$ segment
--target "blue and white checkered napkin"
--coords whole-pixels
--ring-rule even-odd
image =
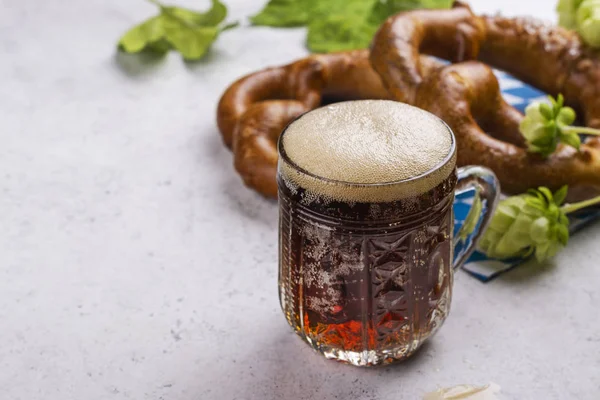
[[[532,102],[546,99],[546,95],[538,90],[526,84],[503,72],[496,71],[502,91],[504,97],[507,102],[523,112],[526,106]],[[476,251],[462,268],[476,278],[483,282],[487,282],[524,262],[524,259],[498,260],[491,259],[481,253]],[[474,192],[470,191],[457,195],[454,203],[455,223],[455,233],[457,232],[467,215],[471,206]],[[600,211],[594,210],[577,213],[573,216],[570,215],[570,232],[573,233],[579,230],[589,223],[600,218]]]

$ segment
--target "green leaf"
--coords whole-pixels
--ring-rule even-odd
[[[308,26],[307,45],[310,50],[316,52],[329,52],[364,48],[368,47],[373,36],[382,20],[400,11],[418,8],[449,8],[452,1],[448,0],[270,0],[264,8],[256,15],[250,18],[251,22],[255,25],[262,25],[278,27],[287,27]]]
[[[165,6],[155,1],[151,1],[160,8],[161,14],[129,30],[119,41],[119,48],[127,52],[134,53],[146,49],[159,53],[164,53],[172,48],[180,52],[186,60],[197,60],[204,56],[220,32],[236,25],[230,24],[219,27],[227,15],[227,10],[224,4],[219,0],[212,0],[212,6],[207,12],[199,12],[173,6]]]
[[[547,204],[545,200],[538,200],[540,199],[526,197],[526,201],[523,207],[519,211],[527,214],[533,217],[536,217],[543,214],[547,208]]]
[[[146,48],[157,54],[164,54],[169,51],[172,47],[166,39],[162,38],[157,41],[152,42],[148,43],[147,44]]]
[[[235,22],[229,23],[225,25],[220,26],[219,28],[219,32],[223,32],[232,29],[236,28],[241,24],[237,21]]]
[[[371,14],[368,19],[373,23],[379,25],[390,16],[402,11],[417,9],[421,8],[444,9],[452,8],[453,0],[380,0],[375,3]]]
[[[161,40],[164,34],[164,28],[163,21],[161,16],[150,18],[150,19],[132,28],[124,34],[118,42],[119,48],[130,53],[135,53],[144,49],[148,44],[155,43]]]
[[[377,0],[368,0],[364,1],[360,0],[329,0],[325,1],[321,0],[314,0],[314,4],[312,9],[311,16],[314,19],[319,19],[324,18],[330,15],[344,16],[351,19],[355,19],[359,18],[364,20],[371,11],[374,5]]]
[[[372,38],[379,26],[369,23],[367,18],[373,6],[373,0],[360,1],[356,0],[351,1],[345,0],[330,0],[328,1],[316,1],[311,13],[311,21],[308,26],[307,43],[308,48],[314,52],[329,52],[359,49],[368,47]]]
[[[278,27],[292,27],[303,26],[307,24],[311,21],[311,14],[314,4],[317,0],[270,0],[266,6],[257,14],[251,17],[250,20],[254,25],[258,25]]]
[[[569,146],[571,146],[578,150],[580,150],[581,140],[580,136],[578,134],[574,133],[569,133],[560,136],[560,141]]]
[[[564,97],[562,93],[559,93],[557,97],[556,104],[556,110],[558,110],[564,106]]]
[[[545,200],[547,204],[549,204],[553,203],[553,195],[551,191],[546,187],[539,187],[538,190],[544,197]]]
[[[557,205],[561,205],[565,200],[568,192],[568,186],[564,185],[557,191],[553,194],[554,201]]]
[[[373,25],[367,24],[362,21],[357,22],[340,15],[333,15],[323,19],[318,19],[312,22],[309,26],[307,38],[307,46],[313,52],[332,52],[359,49],[368,47],[376,29]]]
[[[186,60],[198,60],[204,56],[217,36],[219,29],[216,27],[195,27],[184,24],[178,19],[165,14],[165,31],[166,39],[175,49],[179,51]]]
[[[171,14],[184,20],[195,26],[216,26],[225,20],[227,13],[227,8],[220,0],[212,0],[212,6],[208,11],[204,13],[173,6],[169,7],[165,7]]]
[[[554,220],[559,221],[559,215],[560,217],[562,211],[556,203],[553,202],[548,206],[548,210],[546,215],[554,221]]]

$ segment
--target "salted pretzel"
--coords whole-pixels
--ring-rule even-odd
[[[562,93],[570,104],[581,114],[586,125],[595,128],[600,128],[600,54],[595,50],[585,45],[576,33],[540,20],[529,18],[509,18],[484,16],[479,18],[485,28],[486,35],[479,52],[478,59],[488,64],[505,71],[547,93],[555,94]]]
[[[497,80],[489,66],[477,61],[460,62],[478,58],[514,74],[523,80],[553,95],[564,93],[566,102],[581,112],[587,125],[595,127],[600,125],[600,61],[593,51],[585,47],[577,36],[561,28],[554,27],[527,19],[509,19],[497,17],[477,17],[464,4],[458,3],[452,10],[421,10],[402,13],[388,19],[380,28],[373,41],[370,58],[373,66],[394,99],[412,104],[436,114],[450,126],[457,137],[458,165],[476,164],[487,166],[496,173],[505,191],[514,193],[523,192],[532,187],[545,186],[556,189],[565,184],[597,190],[600,186],[600,141],[588,140],[579,153],[573,148],[560,145],[556,152],[546,159],[528,152],[518,127],[523,115],[504,101]],[[458,63],[432,70],[423,65],[421,53],[431,54]]]
[[[329,101],[364,99],[380,99],[389,97],[378,76],[370,67],[367,50],[318,55],[313,55],[282,67],[269,68],[243,77],[231,85],[223,95],[219,103],[217,113],[217,122],[225,144],[233,150],[235,167],[242,177],[246,185],[269,197],[277,197],[276,173],[277,157],[276,143],[281,132],[287,124],[300,115]]]

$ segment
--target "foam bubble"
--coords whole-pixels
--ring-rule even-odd
[[[455,166],[456,157],[453,137],[449,128],[437,117],[427,112],[407,104],[386,100],[360,100],[333,104],[309,112],[289,125],[283,135],[281,144],[285,154],[280,164],[280,172],[284,179],[324,197],[347,201],[390,201],[423,193],[439,184],[451,174]]]

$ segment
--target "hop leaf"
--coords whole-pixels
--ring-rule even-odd
[[[134,53],[147,49],[151,50],[157,53],[165,53],[172,48],[180,52],[186,60],[197,60],[203,57],[216,39],[220,32],[232,28],[235,24],[219,26],[226,16],[227,12],[225,5],[218,0],[212,0],[212,7],[206,12],[202,13],[182,8],[171,6],[165,6],[153,0],[149,0],[160,8],[160,14],[132,28],[122,36],[119,42],[119,48],[125,52]]]
[[[569,134],[564,134],[560,135],[560,141],[567,145],[575,148],[578,150],[580,149],[581,141],[581,139],[578,134],[574,133],[567,133]]]
[[[279,27],[285,27],[308,26],[307,47],[314,52],[327,52],[356,49],[367,48],[380,24],[388,17],[402,11],[420,8],[451,8],[453,0],[269,0],[266,6],[256,15],[250,18],[252,24]]]
[[[560,207],[566,196],[567,190],[566,186],[555,193],[544,187],[516,196],[509,197],[501,201],[479,245],[480,250],[490,257],[499,259],[528,256],[534,254],[538,261],[543,261],[554,256],[561,248],[567,244],[569,238],[568,225],[568,219],[565,212]]]

